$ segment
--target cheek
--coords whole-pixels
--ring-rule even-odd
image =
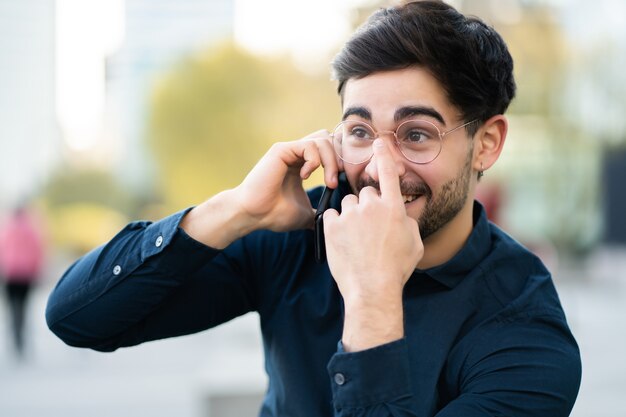
[[[439,193],[440,187],[455,176],[452,164],[442,163],[443,161],[436,160],[424,166],[421,166],[413,171],[417,178],[429,188],[432,194],[432,197],[436,197]]]
[[[456,155],[445,158],[439,158],[429,165],[428,169],[424,170],[422,178],[430,188],[435,198],[440,194],[443,186],[452,182],[459,181],[459,179],[465,175],[465,171],[467,168],[467,154],[463,155]]]
[[[351,164],[344,164],[344,172],[349,183],[353,191],[356,192],[356,185],[359,178],[363,175],[365,170],[366,164],[355,165]]]

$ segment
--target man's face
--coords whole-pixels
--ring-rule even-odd
[[[365,121],[379,131],[395,131],[398,125],[407,119],[418,118],[433,122],[442,133],[463,124],[457,109],[449,103],[444,91],[437,80],[426,69],[414,68],[375,73],[360,79],[350,79],[345,86],[343,100],[344,119]],[[402,193],[405,198],[405,205],[408,215],[417,220],[422,238],[425,239],[450,222],[467,203],[472,177],[472,161],[473,141],[467,138],[466,130],[462,128],[444,136],[441,153],[433,162],[421,165],[410,162],[402,154],[397,146],[391,146],[398,169]],[[378,188],[378,177],[375,156],[363,164],[344,164],[345,173],[353,191],[357,193],[367,185]],[[394,136],[388,133],[381,136],[389,143],[394,143]]]

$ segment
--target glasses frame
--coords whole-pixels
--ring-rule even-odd
[[[369,127],[374,134],[374,140],[381,137],[384,134],[392,134],[394,138],[394,142],[401,153],[409,162],[420,165],[424,165],[432,162],[439,156],[443,148],[443,138],[447,135],[467,126],[478,121],[478,119],[475,119],[443,132],[433,123],[427,120],[413,118],[400,123],[394,131],[384,130],[378,131],[369,123],[358,121],[368,127]],[[405,154],[402,146],[397,136],[397,132],[404,124],[416,121],[430,124],[434,127],[438,134],[440,145],[438,152],[433,158],[425,162],[416,162],[411,159]],[[335,133],[342,124],[356,120],[343,120],[337,124],[330,135],[333,143],[333,148],[338,157],[344,162],[353,165],[359,165],[370,161],[373,156],[373,151],[368,158],[360,162],[351,162],[344,159],[337,151],[334,144],[335,137]]]

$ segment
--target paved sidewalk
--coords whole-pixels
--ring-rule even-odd
[[[67,347],[48,330],[43,319],[45,303],[50,288],[41,288],[34,295],[29,317],[28,349],[26,360],[21,363],[15,361],[9,344],[5,305],[0,305],[0,378],[0,417],[32,417],[44,415],[48,417],[126,417],[148,415],[155,417],[207,417],[207,397],[232,392],[245,394],[262,392],[266,384],[257,315],[250,314],[211,331],[189,336],[143,344],[137,347],[121,349],[113,353],[103,353]]]

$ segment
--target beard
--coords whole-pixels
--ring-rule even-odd
[[[402,195],[423,195],[426,199],[426,203],[423,211],[417,220],[421,238],[424,240],[439,230],[452,220],[462,209],[466,203],[469,193],[469,186],[472,173],[471,165],[473,152],[471,148],[464,164],[459,171],[456,177],[443,184],[435,197],[432,191],[424,182],[405,182],[401,181],[400,186]],[[355,195],[359,193],[361,189],[367,186],[371,186],[380,191],[379,183],[370,177],[358,179],[356,186]]]

